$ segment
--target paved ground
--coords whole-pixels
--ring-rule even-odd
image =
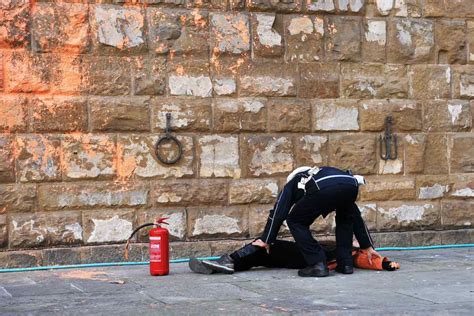
[[[0,315],[31,314],[58,314],[77,315],[104,314],[127,315],[158,314],[163,315],[270,314],[380,314],[384,313],[434,315],[474,314],[474,275],[473,270],[474,248],[429,251],[384,252],[384,254],[400,262],[403,268],[396,272],[383,272],[356,270],[355,274],[347,276],[333,274],[327,278],[299,278],[294,270],[272,269],[261,269],[230,275],[200,275],[190,272],[186,264],[171,264],[171,275],[163,277],[150,277],[146,266],[112,267],[93,269],[63,270],[0,274]]]

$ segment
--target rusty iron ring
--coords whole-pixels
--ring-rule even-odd
[[[155,153],[158,160],[164,164],[173,164],[180,160],[182,156],[183,151],[181,142],[175,137],[176,136],[171,135],[171,113],[166,113],[166,126],[165,131],[166,135],[161,137],[157,142],[155,146]],[[175,143],[178,147],[178,155],[172,159],[166,159],[160,155],[159,151],[161,144],[166,141],[170,141]]]

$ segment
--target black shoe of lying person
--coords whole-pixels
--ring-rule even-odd
[[[208,260],[202,260],[202,264],[213,271],[228,274],[233,274],[234,272],[234,264],[232,258],[228,255],[224,255],[219,258],[219,259],[214,261]]]
[[[214,273],[214,271],[208,267],[203,264],[202,261],[196,258],[191,258],[188,264],[190,269],[194,272],[196,273],[203,274],[210,274]]]
[[[302,269],[298,270],[298,275],[302,277],[325,277],[329,276],[329,270],[325,262],[320,262],[316,264]]]
[[[344,274],[352,274],[354,270],[352,265],[340,265],[342,266],[337,265],[335,271],[336,269],[336,272]]]

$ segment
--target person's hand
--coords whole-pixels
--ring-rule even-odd
[[[262,239],[258,239],[254,241],[253,240],[252,245],[264,248],[265,248],[268,254],[269,251],[269,245],[261,240]]]
[[[368,260],[370,265],[372,265],[372,258],[381,258],[382,256],[377,252],[372,248],[374,247],[370,247],[363,250],[366,251]]]

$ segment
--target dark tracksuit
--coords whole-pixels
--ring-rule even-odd
[[[319,244],[312,236],[310,226],[319,215],[326,217],[331,211],[336,211],[336,258],[338,265],[352,265],[352,236],[355,235],[362,249],[373,246],[372,240],[363,220],[359,209],[355,203],[358,193],[358,181],[348,173],[336,168],[328,167],[322,167],[319,172],[306,183],[305,190],[297,188],[302,177],[308,177],[307,171],[296,174],[294,178],[288,182],[280,193],[274,207],[270,212],[263,234],[260,238],[269,245],[274,243],[281,225],[285,219],[299,250],[302,254],[307,265],[313,265],[317,263],[326,261],[325,253]]]

